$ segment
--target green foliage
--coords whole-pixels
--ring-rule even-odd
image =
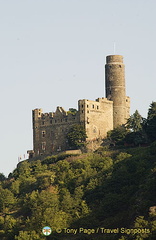
[[[44,226],[51,226],[53,230],[52,235],[46,238],[51,239],[65,240],[67,236],[69,240],[73,239],[73,235],[63,236],[65,235],[55,233],[55,228],[80,228],[78,227],[91,228],[102,227],[109,228],[124,227],[128,228],[141,227],[150,227],[153,235],[156,227],[154,209],[148,217],[149,208],[155,205],[155,197],[156,193],[155,186],[155,174],[156,170],[155,161],[156,154],[155,149],[155,142],[150,147],[142,148],[141,147],[121,150],[117,149],[111,151],[107,148],[101,148],[94,153],[83,154],[78,156],[71,156],[59,155],[55,156],[55,163],[51,162],[52,158],[51,156],[41,161],[23,162],[0,187],[0,206],[1,210],[0,217],[0,239],[7,240],[14,239],[21,240],[30,239],[34,240],[41,239],[45,239],[41,232]],[[132,236],[133,235],[120,236],[111,236],[111,239],[139,239],[150,239],[154,240],[151,235],[138,235]],[[102,240],[109,239],[106,234],[102,236]],[[82,239],[90,239],[91,236],[82,236]],[[145,216],[138,218],[135,216]],[[96,238],[93,235],[92,239]]]
[[[148,120],[147,118],[146,132],[149,138],[152,142],[156,140],[156,116],[154,116]]]
[[[24,161],[21,163],[20,164],[18,168],[18,172],[20,176],[29,177],[31,175],[31,171],[30,164],[28,161]]]
[[[0,182],[6,180],[6,178],[4,174],[2,173],[0,173]]]
[[[69,114],[76,115],[77,111],[77,109],[71,108],[68,109],[70,110],[66,113]]]
[[[125,145],[138,146],[142,144],[146,144],[150,142],[152,142],[156,140],[156,102],[152,102],[148,111],[148,115],[147,119],[143,118],[142,117],[139,113],[137,109],[134,114],[130,116],[130,117],[125,125],[125,127],[121,126],[107,133],[107,137],[112,141],[112,143],[119,145],[123,145],[125,142]]]
[[[156,154],[156,141],[154,141],[150,146],[150,152],[153,156],[154,155]]]
[[[126,124],[126,128],[130,129],[134,132],[140,131],[142,128],[142,123],[143,119],[141,115],[139,114],[138,110],[136,110],[133,115],[131,115],[129,119],[128,119]]]
[[[121,126],[114,129],[115,130],[108,131],[107,136],[110,140],[118,145],[123,144],[124,139],[126,135],[128,132],[125,127]]]
[[[156,116],[156,102],[152,102],[150,105],[148,112],[148,115],[147,120],[149,120],[154,119],[152,118]]]
[[[124,141],[128,144],[130,144],[134,146],[137,146],[141,144],[145,144],[148,143],[147,135],[146,135],[144,131],[138,131],[134,132],[131,132],[126,135]]]
[[[7,211],[7,209],[12,207],[15,203],[16,201],[14,197],[14,194],[8,189],[3,189],[0,185],[0,211],[3,212]]]
[[[120,152],[116,157],[115,163],[122,161],[131,157],[132,155],[125,152]]]
[[[16,195],[18,195],[20,191],[20,185],[21,183],[19,179],[17,180],[12,182],[11,187],[11,191]]]
[[[38,236],[40,235],[38,234],[34,231],[20,231],[18,236],[15,236],[15,240],[45,240],[45,237]]]
[[[152,102],[148,111],[148,116],[146,121],[144,121],[144,125],[143,126],[146,133],[150,141],[152,142],[156,140],[156,102]]]
[[[85,145],[85,141],[87,137],[86,132],[83,126],[81,125],[76,124],[72,126],[69,131],[67,135],[67,138],[69,146],[73,148],[77,149],[84,146]]]

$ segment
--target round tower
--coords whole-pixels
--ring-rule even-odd
[[[126,101],[125,82],[125,67],[123,63],[123,57],[120,55],[111,55],[106,57],[105,74],[105,79],[106,97],[107,99],[113,101],[113,127],[115,128],[120,125],[124,124],[126,121],[126,111],[127,113],[126,105]]]

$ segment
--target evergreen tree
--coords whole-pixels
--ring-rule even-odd
[[[148,111],[148,115],[146,123],[144,127],[145,127],[145,130],[149,138],[152,142],[156,140],[156,102],[152,102]]]
[[[152,118],[156,116],[156,102],[152,102],[150,105],[150,107],[148,111],[148,115],[147,119],[148,121],[152,119]]]
[[[0,181],[2,181],[6,180],[6,178],[4,174],[2,173],[0,173]]]
[[[127,121],[126,126],[129,130],[130,129],[134,132],[136,132],[142,129],[142,125],[141,125],[143,120],[142,116],[139,114],[138,110],[136,110],[133,115],[132,114],[128,120]]]

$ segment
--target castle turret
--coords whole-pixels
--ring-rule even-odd
[[[129,104],[127,104],[127,100],[125,88],[125,67],[123,63],[123,57],[119,55],[111,55],[106,57],[105,74],[106,97],[109,100],[113,101],[113,128],[114,128],[125,123],[126,123],[127,117],[129,117]]]

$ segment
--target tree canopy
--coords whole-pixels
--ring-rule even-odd
[[[149,139],[151,140],[149,141],[155,141],[156,139],[156,102],[152,102],[148,111],[148,114],[147,119],[145,123],[144,128],[147,134]]]
[[[67,135],[67,137],[68,143],[71,148],[73,148],[77,149],[83,147],[85,145],[85,141],[87,137],[86,131],[85,130],[83,126],[78,124],[76,124],[72,126],[69,131]]]
[[[134,115],[133,113],[127,121],[126,126],[126,127],[134,132],[140,131],[142,128],[142,123],[143,119],[141,115],[139,113],[137,109],[134,113]]]

